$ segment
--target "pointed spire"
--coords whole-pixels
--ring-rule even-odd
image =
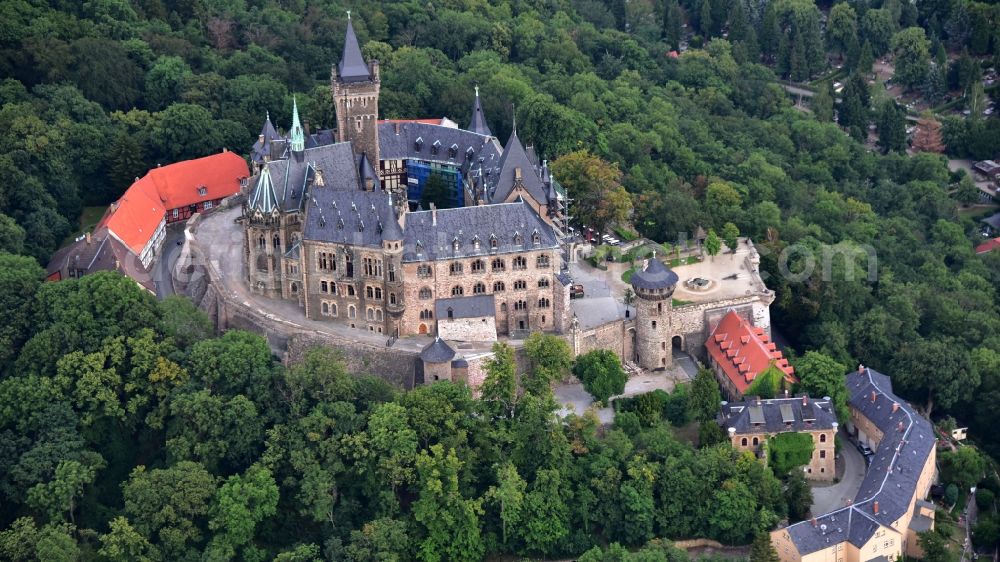
[[[510,104],[512,105],[512,137],[516,137],[517,136],[516,131],[516,108],[514,104]]]
[[[369,69],[363,58],[357,37],[350,16],[350,12],[348,12],[348,19],[343,51],[341,60],[338,65],[338,76],[341,81],[348,82],[362,81],[371,79]]]
[[[488,136],[493,136],[491,131],[486,121],[485,116],[480,101],[478,84],[475,88],[475,95],[470,124],[468,128],[469,131]]]
[[[248,205],[251,209],[258,210],[265,214],[272,212],[278,205],[276,194],[269,170],[267,165],[261,167],[261,172],[255,187],[251,192],[249,198]]]
[[[297,108],[297,100],[293,95],[293,112],[291,130],[290,129],[291,136],[290,147],[293,152],[299,152],[303,151],[305,142],[304,131],[300,121],[299,114]]]

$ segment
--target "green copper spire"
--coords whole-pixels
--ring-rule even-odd
[[[305,139],[304,138],[304,131],[300,121],[297,106],[297,102],[293,95],[293,111],[291,131],[291,141],[290,143],[292,152],[300,152],[304,150]]]

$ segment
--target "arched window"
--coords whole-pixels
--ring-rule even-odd
[[[418,297],[423,300],[432,298],[432,290],[428,287],[424,287],[420,289]]]
[[[514,244],[517,245],[523,245],[523,236],[518,233],[515,233],[514,238]]]
[[[537,257],[536,264],[536,268],[548,268],[550,265],[550,257],[546,254],[542,254]]]
[[[547,308],[551,305],[549,299],[543,297],[543,298],[539,299],[538,303],[538,307],[541,308]]]
[[[430,309],[425,309],[420,312],[420,318],[421,320],[432,319],[433,317],[433,313]]]
[[[262,233],[259,237],[258,242],[258,246],[261,250],[262,249],[266,248],[266,239],[265,237]]]
[[[493,292],[501,292],[505,291],[505,284],[501,281],[495,281],[493,285]]]
[[[526,269],[527,265],[527,260],[523,256],[519,256],[514,258],[512,265],[514,270],[522,270]]]
[[[741,440],[741,446],[747,447],[746,446],[748,445],[748,441],[746,437],[743,437]]]
[[[366,316],[367,320],[371,321],[374,320],[374,310],[371,308],[367,308],[366,311]]]
[[[500,308],[501,312],[507,312],[507,304],[502,302]]]
[[[522,280],[517,280],[514,282],[513,289],[516,290],[522,290],[526,289],[526,281]]]
[[[463,287],[458,285],[455,285],[451,290],[451,295],[454,296],[462,296],[464,293]]]
[[[454,312],[452,308],[450,306],[447,310],[447,317],[450,319],[454,318]]]
[[[449,266],[449,271],[450,275],[461,275],[463,271],[463,264],[460,262],[452,262]]]
[[[332,317],[333,316],[337,316],[338,308],[336,303],[330,303],[330,308]]]
[[[293,282],[292,282],[290,286],[290,291],[294,294],[298,292],[298,288],[297,283]]]
[[[370,286],[366,286],[366,297],[370,299],[374,298],[374,288]]]
[[[477,282],[473,287],[473,294],[483,294],[487,291],[486,290],[485,284],[481,282]]]
[[[541,288],[546,288],[550,286],[550,280],[546,277],[544,277],[539,279],[538,283],[538,287]]]
[[[482,259],[478,259],[473,261],[470,268],[473,273],[480,273],[485,271],[485,261],[481,260]]]
[[[389,302],[391,305],[395,305],[396,303],[396,294],[394,293],[390,293],[389,296]]]
[[[494,272],[503,271],[505,270],[505,260],[499,258],[495,258],[492,262],[492,269]]]
[[[380,322],[384,319],[382,310],[380,309],[375,310],[376,320]]]
[[[329,292],[328,287],[328,282],[324,280],[325,281],[321,281],[320,286],[321,284],[321,292],[323,293],[327,293]]]
[[[753,437],[752,442],[753,445],[756,446],[759,444],[759,438],[757,437]]]
[[[536,230],[532,235],[532,241],[533,245],[539,245],[540,243],[540,236],[539,234]]]
[[[356,310],[355,306],[351,305],[349,307],[348,314],[349,318],[354,319],[356,316]]]
[[[280,236],[276,233],[273,237],[273,246],[276,250],[280,248]]]
[[[826,434],[820,434],[820,442],[822,443],[826,443],[827,438]]]
[[[258,271],[268,271],[268,266],[269,260],[265,254],[259,254],[257,257],[256,264]]]
[[[515,310],[526,310],[527,308],[527,302],[522,300],[519,300],[515,302],[515,307],[514,305]]]
[[[321,307],[321,313],[325,315],[329,315],[329,306],[327,302],[322,302]]]
[[[495,235],[491,235],[490,238],[490,248],[493,249],[497,249],[498,247],[498,240]]]

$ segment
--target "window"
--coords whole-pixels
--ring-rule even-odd
[[[500,309],[502,313],[506,313],[507,311],[507,304],[505,303],[501,303]]]
[[[752,442],[753,445],[756,446],[759,444],[759,438],[757,437],[753,437]]]
[[[536,246],[540,244],[540,236],[539,234],[536,230],[532,235],[532,241],[533,245],[537,245]]]
[[[452,262],[449,266],[449,275],[461,275],[463,271],[463,264],[460,262]]]
[[[480,248],[480,240],[477,234],[473,239],[472,241],[474,250],[479,250]]]
[[[515,233],[514,238],[514,244],[517,245],[523,245],[523,236],[518,233]]]
[[[213,205],[213,201],[205,201],[203,205],[203,209],[206,211],[212,209]]]
[[[388,269],[388,281],[391,282],[395,282],[396,278],[395,273],[395,269],[394,264],[389,264]]]
[[[430,309],[425,309],[420,312],[420,319],[423,320],[432,319],[433,317],[433,313]]]
[[[546,298],[543,297],[538,300],[538,307],[541,308],[549,308],[550,304],[550,300]]]
[[[350,305],[348,310],[348,314],[349,318],[354,319],[356,316],[356,310],[355,306],[351,305]]]
[[[549,255],[545,254],[537,256],[536,267],[539,268],[548,268],[550,265],[550,260]]]
[[[336,257],[334,253],[330,252],[317,252],[318,269],[322,271],[336,271]]]
[[[321,305],[321,312],[324,316],[329,314],[329,306],[328,302],[323,301]]]
[[[425,265],[420,265],[417,269],[417,273],[418,277],[425,278],[432,276],[432,271],[430,265],[423,264]]]
[[[320,283],[322,293],[328,293],[329,291],[329,286],[328,282],[324,280],[325,281],[321,281],[321,285]]]
[[[820,434],[820,435],[819,439],[820,443],[825,443],[827,439],[827,438],[826,434]]]
[[[505,284],[501,281],[495,281],[493,285],[493,292],[501,292],[505,291]]]
[[[505,260],[499,258],[495,258],[497,259],[492,260],[492,271],[497,272],[505,270]]]
[[[356,288],[352,285],[347,285],[348,292],[347,296],[353,297],[356,296],[355,289]]]
[[[279,249],[280,247],[280,236],[277,234],[275,234],[272,239],[272,244],[275,249]]]
[[[366,286],[366,297],[370,299],[375,297],[374,296],[374,288],[370,286]]]
[[[494,250],[498,248],[498,240],[496,236],[491,234],[490,239],[490,248]]]
[[[651,324],[651,325],[654,330],[657,326],[657,323],[654,319]]]
[[[353,264],[353,259],[351,253],[345,253],[345,261],[346,277],[353,277],[354,273]]]
[[[820,459],[825,459],[826,457],[826,452],[825,450],[821,450],[820,453]]]
[[[452,242],[452,247],[453,251],[457,252],[459,250],[460,244],[457,238],[454,238]]]
[[[452,319],[454,318],[454,313],[453,308],[449,307],[447,310],[447,318]]]
[[[743,437],[741,440],[741,446],[747,447],[746,446],[748,445],[748,441],[746,437]]]
[[[175,208],[175,209],[172,210],[172,216],[173,218],[177,218],[179,215],[179,210]]]
[[[394,293],[389,293],[389,304],[391,305],[395,305],[396,303],[396,294]]]
[[[522,290],[526,289],[526,282],[523,280],[518,280],[514,282],[513,289],[516,290]]]
[[[547,277],[543,277],[538,280],[538,287],[541,288],[546,288],[550,286],[550,281]]]
[[[376,309],[375,311],[376,321],[381,322],[382,322],[384,318],[383,313],[381,309]]]
[[[455,285],[451,290],[451,295],[454,296],[461,296],[465,293],[462,286]]]
[[[432,146],[431,150],[432,154],[438,154],[441,144],[440,140],[435,140],[435,141],[432,145]]]
[[[382,260],[375,258],[367,257],[363,259],[364,274],[367,276],[372,276],[381,277],[383,272],[382,269]]]
[[[367,308],[366,311],[366,318],[369,322],[374,320],[374,310],[371,308]]]
[[[527,302],[522,300],[519,300],[515,302],[514,307],[515,310],[526,310],[527,308]]]
[[[522,270],[526,269],[527,265],[527,260],[523,256],[519,256],[514,258],[512,265],[513,270]]]
[[[473,261],[470,268],[473,273],[481,273],[485,271],[485,260],[478,259]]]
[[[265,249],[266,247],[266,240],[263,234],[261,234],[258,239],[258,245],[259,249]]]
[[[473,287],[473,294],[483,294],[486,292],[486,288],[485,284],[481,282],[477,282]]]
[[[419,294],[419,299],[426,300],[432,298],[432,290],[428,287],[424,287],[420,289]]]
[[[203,196],[207,195],[207,189],[205,186],[201,186],[198,188],[198,192],[199,196]]]

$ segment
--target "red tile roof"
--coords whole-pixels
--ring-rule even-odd
[[[975,252],[978,254],[988,253],[989,252],[1000,246],[1000,237],[989,240],[981,244],[975,248]]]
[[[133,183],[119,200],[111,205],[96,228],[107,226],[112,233],[138,256],[156,231],[167,211],[205,201],[224,198],[239,192],[241,178],[249,177],[249,171],[245,160],[237,154],[226,151],[206,157],[184,161],[152,169],[142,178]],[[205,195],[198,194],[201,187],[206,189]]]
[[[741,396],[758,375],[769,367],[772,363],[785,374],[785,379],[790,382],[797,382],[793,368],[783,356],[775,343],[771,341],[763,328],[753,326],[734,311],[730,311],[719,323],[706,342],[706,347],[710,356],[721,368]]]
[[[184,161],[150,170],[137,184],[153,184],[143,189],[154,189],[166,210],[192,205],[203,201],[221,199],[239,192],[241,178],[250,177],[246,161],[240,156],[232,152],[225,151],[205,157]],[[203,187],[207,190],[205,195],[200,195],[198,190]]]

